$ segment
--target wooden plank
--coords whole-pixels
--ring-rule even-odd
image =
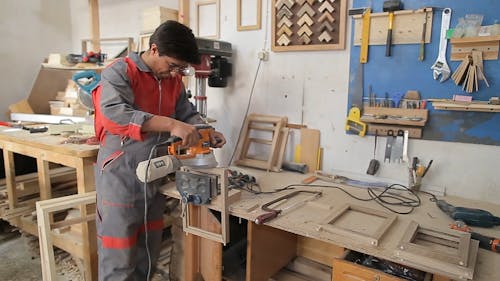
[[[331,265],[334,259],[331,260],[329,265],[325,265],[306,258],[298,256],[292,262],[288,264],[286,268],[291,271],[299,273],[318,281],[331,281],[332,271]]]
[[[317,170],[318,160],[318,156],[320,145],[320,131],[316,129],[302,128],[300,131],[300,145],[301,147],[300,162],[305,163],[308,167],[308,172],[311,172]]]
[[[371,268],[366,267],[362,265],[339,259],[335,259],[332,264],[333,269],[334,268],[333,272],[332,281],[353,280],[372,280],[395,281],[404,281],[404,279],[399,278],[395,276],[390,275],[378,270]]]
[[[422,33],[426,16],[427,20],[425,35],[425,43],[430,43],[432,34],[432,25],[433,15],[432,8],[426,8],[424,13],[424,9],[395,11],[394,16],[393,35],[392,40],[393,44],[419,44],[422,38]],[[384,12],[382,13],[371,13],[371,17],[369,45],[386,45],[388,14],[390,13]],[[354,46],[361,46],[362,19],[362,15],[354,15]]]
[[[179,11],[178,15],[179,17],[179,22],[185,24],[183,25],[189,26],[190,20],[190,16],[189,18],[190,12],[190,5],[189,0],[180,0],[178,1]]]
[[[205,280],[222,280],[222,244],[218,242],[191,234],[188,234],[185,240],[185,249],[184,264],[185,270],[184,275],[187,281],[193,281],[200,280],[201,276]],[[221,226],[217,218],[210,212],[208,208],[196,206],[190,214],[190,220],[209,232],[222,232]]]
[[[450,61],[459,61],[464,59],[474,51],[481,51],[483,54],[483,60],[496,60],[499,58],[500,40],[500,34],[495,36],[470,37],[464,38],[454,38],[450,39],[451,46],[451,50]]]
[[[363,112],[363,116],[361,116],[361,121],[369,123],[392,124],[396,125],[419,126],[424,126],[428,118],[428,110],[424,109],[412,109],[396,108],[374,107],[364,107]],[[383,119],[374,117],[377,116],[383,116],[381,115],[388,116]]]
[[[101,51],[100,40],[100,34],[99,13],[99,0],[88,0],[90,12],[90,30],[92,46],[92,52],[93,50],[96,54],[97,53]]]
[[[301,256],[316,262],[326,265],[330,266],[334,258],[339,258],[343,256],[345,252],[344,248],[331,243],[326,242],[319,240],[302,236],[298,236],[297,245],[297,256]]]
[[[391,130],[396,133],[400,130],[409,132],[409,137],[412,138],[422,138],[422,128],[416,127],[399,126],[395,125],[387,125],[373,124],[369,124],[367,127],[368,134],[374,135],[376,134],[379,136],[388,136],[388,132]]]
[[[2,146],[3,152],[4,163],[5,171],[5,177],[7,189],[9,206],[10,209],[14,209],[17,206],[18,202],[16,191],[16,182],[14,157],[12,151],[9,151],[4,145]]]
[[[295,257],[296,253],[297,236],[291,233],[273,228],[265,225],[258,225],[248,220],[248,233],[247,256],[246,281],[263,281],[267,280],[287,264]]]

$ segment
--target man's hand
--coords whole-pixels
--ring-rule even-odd
[[[182,146],[184,146],[188,147],[197,145],[200,139],[200,136],[196,127],[190,124],[179,121],[176,120],[173,127],[170,132],[172,136],[176,136],[182,139]]]
[[[222,133],[219,132],[214,130],[210,134],[210,139],[212,147],[219,148],[221,148],[226,142],[226,140]]]

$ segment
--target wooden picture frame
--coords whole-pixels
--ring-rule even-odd
[[[262,11],[262,0],[237,0],[237,30],[240,31],[258,30],[261,29],[262,14],[261,9]],[[255,15],[251,15],[247,12],[250,8],[252,3],[257,6],[256,7]],[[244,21],[249,17],[255,20],[255,24],[245,24]],[[254,11],[252,10],[250,13]]]
[[[220,33],[220,4],[219,0],[208,0],[204,1],[196,1],[196,12],[197,32],[197,36],[210,39],[219,39]],[[215,21],[212,20],[214,12],[216,17]]]
[[[345,49],[346,33],[347,5],[347,0],[303,1],[277,0],[272,0],[272,43],[271,48],[273,52],[292,51],[311,51],[334,50]]]
[[[384,234],[397,218],[395,214],[385,212],[357,205],[346,204],[335,210],[324,219],[320,224],[319,230],[325,230],[334,234],[353,238],[357,241],[361,241],[373,246],[378,246],[379,241]],[[382,221],[373,233],[367,233],[367,231],[359,229],[342,227],[335,225],[339,220],[343,216],[350,211],[353,211],[361,213],[367,217],[381,218]],[[374,224],[373,219],[369,224]]]

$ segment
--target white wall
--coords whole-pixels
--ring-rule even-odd
[[[69,9],[70,1],[50,0],[32,0],[28,1],[2,0],[0,4],[0,36],[1,40],[0,49],[0,62],[2,70],[0,77],[1,92],[0,115],[0,120],[6,120],[10,119],[5,114],[9,105],[28,97],[37,74],[43,61],[51,53],[68,53],[71,48],[71,33]]]
[[[178,0],[99,0],[99,12],[100,34],[101,39],[102,38],[132,37],[137,44],[142,25],[142,11],[146,8],[157,6],[161,6],[178,10]],[[91,35],[89,9],[88,0],[71,0],[71,12],[73,52],[77,53],[81,52],[81,39],[90,39]],[[103,52],[108,53],[109,58],[113,55],[105,49],[110,46],[102,42]]]
[[[290,52],[270,53],[269,61],[261,63],[250,107],[250,112],[288,116],[290,122],[307,124],[309,128],[317,128],[321,130],[321,144],[325,152],[323,165],[326,172],[341,171],[363,177],[373,152],[373,137],[362,138],[344,133],[349,76],[349,48],[339,51]],[[229,81],[229,87],[221,89],[207,88],[208,104],[208,115],[218,120],[216,127],[226,135],[228,143],[223,149],[217,152],[219,162],[224,165],[228,163],[237,140],[258,65],[257,53],[263,49],[270,51],[270,0],[263,0],[263,17],[261,30],[236,32],[236,0],[221,0],[220,24],[221,23],[220,39],[233,43],[233,76]],[[437,190],[444,189],[448,194],[500,203],[496,195],[500,189],[500,149],[496,146],[490,146],[418,140],[411,140],[409,148],[410,156],[417,156],[426,162],[434,158],[434,163],[423,183]],[[100,4],[102,37],[137,36],[141,25],[140,15],[143,8],[158,4],[168,7],[176,8],[176,0],[166,1],[135,1],[101,0]],[[75,48],[79,48],[79,38],[88,36],[87,26],[88,18],[82,11],[88,1],[82,0],[72,0],[71,4],[73,28],[73,43]],[[403,165],[382,163],[379,178],[402,183],[407,182],[407,173]],[[377,158],[382,161],[385,141],[379,138]],[[196,27],[195,1],[191,1],[191,26]],[[348,21],[347,42],[350,42],[350,21]]]

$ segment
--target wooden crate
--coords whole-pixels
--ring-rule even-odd
[[[168,8],[159,6],[148,8],[143,10],[143,21],[142,30],[143,32],[155,30],[160,24],[168,20],[173,20],[178,21],[178,11],[173,9]]]

